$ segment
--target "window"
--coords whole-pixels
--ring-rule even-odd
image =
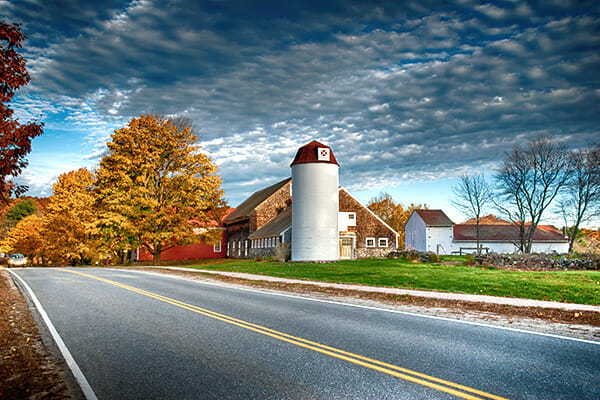
[[[347,216],[348,226],[356,226],[356,216],[355,212],[350,212],[346,214],[348,215]]]
[[[378,241],[378,247],[388,247],[388,239],[386,238],[379,238]]]
[[[217,253],[221,252],[221,244],[220,242],[217,244],[213,245],[213,252]]]
[[[369,237],[367,238],[366,239],[366,247],[375,247],[375,238]]]

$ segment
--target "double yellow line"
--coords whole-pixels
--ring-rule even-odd
[[[431,388],[462,398],[472,400],[492,399],[497,400],[507,400],[505,398],[431,376],[366,357],[288,334],[212,311],[161,295],[114,281],[72,270],[58,269],[61,271],[68,272],[100,281],[158,300],[196,313],[288,343],[374,370],[399,378]]]

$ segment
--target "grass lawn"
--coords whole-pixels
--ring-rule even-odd
[[[208,260],[188,266],[190,268],[240,272],[281,277],[341,283],[350,283],[367,285],[430,290],[557,301],[585,304],[600,305],[600,271],[579,271],[525,272],[500,270],[487,267],[471,267],[460,264],[450,265],[423,263],[414,263],[403,260],[381,259],[372,259],[352,260],[321,264],[299,263],[258,262],[250,260],[240,260],[223,259],[219,260]],[[460,258],[445,261],[460,262]]]

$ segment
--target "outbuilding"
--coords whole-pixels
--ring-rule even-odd
[[[477,226],[471,223],[459,224],[454,224],[442,210],[414,210],[405,226],[405,248],[412,248],[418,251],[428,251],[440,254],[462,254],[475,253],[477,249]],[[515,253],[519,248],[519,226],[503,220],[503,223],[489,224],[479,224],[479,244],[484,252],[492,252],[504,254]],[[569,240],[558,229],[550,225],[538,225],[533,237],[532,248],[532,253],[568,253]]]

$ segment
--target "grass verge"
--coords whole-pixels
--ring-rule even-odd
[[[414,263],[398,259],[368,259],[341,261],[333,263],[298,263],[258,262],[250,260],[228,260],[206,260],[186,267],[190,268],[249,273],[261,275],[319,281],[414,289],[420,289],[462,293],[533,299],[596,305],[600,305],[600,271],[552,271],[530,272],[501,270],[488,267],[471,267],[459,264],[451,265],[424,263]]]

